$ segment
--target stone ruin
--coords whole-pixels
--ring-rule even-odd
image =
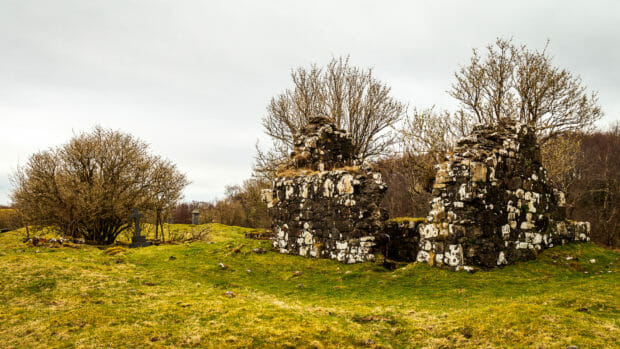
[[[417,261],[457,268],[480,267],[489,268],[535,258],[540,250],[573,241],[589,241],[589,223],[579,222],[570,222],[566,220],[564,194],[550,186],[546,179],[546,172],[542,165],[540,152],[533,129],[511,119],[504,119],[494,126],[476,126],[470,136],[460,139],[453,153],[448,156],[446,161],[439,165],[433,188],[433,197],[426,224],[419,228],[420,241]]]
[[[374,261],[376,248],[387,213],[379,207],[386,189],[379,172],[374,172],[369,165],[360,161],[356,156],[350,135],[336,127],[327,117],[314,117],[304,129],[297,135],[294,150],[287,165],[281,169],[272,189],[263,192],[263,199],[267,202],[272,220],[272,228],[274,235],[273,244],[280,252],[320,258],[329,258],[348,263]]]
[[[564,194],[548,185],[535,135],[530,127],[507,118],[492,126],[476,126],[471,135],[458,141],[456,148],[438,168],[433,190],[431,209],[426,219],[408,219],[390,220],[380,206],[386,187],[379,173],[372,170],[368,164],[360,162],[354,152],[350,136],[337,128],[328,118],[316,117],[296,137],[295,150],[271,188],[262,194],[270,209],[274,234],[273,244],[280,252],[320,258],[329,258],[348,263],[372,261],[379,252],[391,260],[412,262],[416,261],[456,269],[491,268],[534,258],[542,249],[575,241],[588,241],[590,225],[586,222],[571,222],[566,219]]]

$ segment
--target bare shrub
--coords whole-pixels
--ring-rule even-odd
[[[90,133],[82,133],[73,137],[67,144],[33,154],[25,165],[17,170],[13,176],[14,189],[11,196],[15,207],[23,217],[25,223],[34,227],[54,227],[73,238],[83,238],[92,243],[112,244],[120,233],[132,227],[130,215],[134,207],[143,212],[160,213],[163,209],[173,206],[180,197],[181,191],[188,183],[185,175],[179,173],[174,164],[157,156],[149,154],[147,144],[128,134],[98,127]]]
[[[300,67],[291,72],[293,87],[272,98],[267,108],[267,114],[262,121],[265,133],[273,139],[273,147],[265,152],[257,146],[257,154],[255,166],[255,174],[272,179],[275,171],[287,158],[293,147],[294,137],[308,122],[311,117],[324,116],[332,119],[336,126],[349,132],[352,136],[355,153],[364,159],[386,154],[397,139],[395,133],[391,132],[391,127],[405,116],[407,106],[392,97],[390,87],[375,78],[371,69],[363,69],[349,65],[349,58],[333,58],[323,69],[314,64],[309,68]]]

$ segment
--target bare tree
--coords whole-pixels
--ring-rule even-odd
[[[498,38],[494,45],[488,45],[485,58],[474,49],[469,65],[462,67],[455,74],[456,81],[448,93],[459,101],[461,106],[460,113],[479,123],[491,123],[503,117],[512,117],[528,123],[536,129],[540,142],[544,143],[556,135],[566,132],[579,131],[590,128],[603,114],[599,106],[597,93],[588,93],[580,78],[566,70],[554,66],[551,58],[547,52],[547,47],[541,51],[531,50],[524,46],[516,46],[509,40]]]
[[[59,147],[33,154],[26,165],[18,169],[13,177],[14,189],[11,195],[14,206],[23,216],[26,224],[36,227],[55,227],[67,235],[84,238],[88,241],[108,244],[113,242],[120,233],[130,228],[131,224],[130,213],[134,208],[147,211],[166,206],[179,199],[181,191],[187,183],[185,176],[179,173],[171,163],[148,153],[148,145],[128,134],[96,127],[92,133],[83,133],[74,137],[70,142]],[[170,201],[163,206],[162,201]]]
[[[547,177],[556,188],[561,190],[567,194],[571,186],[577,180],[576,170],[581,152],[582,140],[583,134],[579,133],[565,133],[548,140],[541,148],[541,155],[544,160],[545,168],[547,172]]]
[[[620,244],[620,207],[618,203],[620,199],[620,124],[616,123],[608,130],[603,132],[599,131],[583,136],[581,140],[581,150],[578,157],[574,178],[570,185],[567,195],[573,205],[569,206],[570,214],[578,219],[590,221],[592,225],[592,240],[596,242],[617,248]]]
[[[528,123],[535,128],[542,148],[543,162],[550,171],[550,177],[561,189],[566,190],[573,178],[569,172],[574,170],[579,144],[576,132],[589,130],[602,115],[595,93],[588,94],[580,79],[566,70],[555,67],[546,51],[534,51],[522,46],[515,46],[511,40],[497,39],[494,45],[488,45],[485,57],[475,50],[469,64],[455,73],[456,80],[448,94],[460,101],[460,107],[456,112],[438,111],[433,108],[413,110],[402,125],[401,136],[403,154],[401,159],[402,165],[398,169],[409,173],[408,191],[413,198],[420,198],[430,190],[427,184],[434,178],[434,165],[442,161],[445,155],[455,144],[457,139],[470,133],[473,125],[477,123],[493,124],[501,118],[512,117]]]
[[[457,139],[470,133],[473,124],[472,119],[465,114],[459,113],[452,115],[447,111],[437,111],[434,107],[424,109],[420,109],[414,108],[412,113],[406,118],[400,130],[400,136],[401,147],[408,156],[417,155],[423,155],[428,156],[435,162],[441,161],[446,153],[452,148]]]
[[[384,204],[385,208],[392,213],[402,215],[402,210],[396,209],[399,205],[389,204],[388,195],[395,195],[403,197],[405,193],[411,202],[408,207],[412,208],[410,214],[422,215],[426,210],[436,172],[435,165],[443,160],[446,154],[452,149],[457,139],[469,133],[474,123],[469,115],[462,113],[451,114],[447,111],[439,111],[432,107],[425,109],[414,108],[402,124],[400,131],[400,143],[401,155],[381,162],[381,169],[388,184],[388,190]]]
[[[152,205],[151,209],[154,215],[155,233],[155,238],[158,239],[159,228],[161,228],[162,240],[164,237],[164,224],[166,220],[171,214],[176,205],[182,197],[182,189],[189,184],[184,174],[177,171],[176,166],[169,161],[157,158],[154,164],[151,168],[152,185],[150,187],[151,191],[150,195],[152,199]]]
[[[287,90],[272,99],[267,108],[267,115],[263,118],[262,123],[266,134],[272,137],[273,147],[265,152],[257,146],[255,172],[262,175],[271,173],[284,161],[293,148],[294,137],[312,116],[326,116],[332,119],[337,126],[351,133],[356,153],[362,158],[370,158],[385,154],[396,141],[396,134],[389,129],[406,114],[406,105],[393,98],[390,94],[391,89],[373,76],[372,69],[363,69],[350,66],[348,57],[330,60],[325,68],[321,69],[316,64],[307,69],[302,67],[292,71],[293,88]]]

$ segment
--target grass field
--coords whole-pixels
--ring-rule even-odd
[[[315,347],[371,347],[392,348],[415,347],[445,348],[458,347],[520,347],[565,348],[570,345],[586,348],[614,348],[619,346],[620,254],[588,244],[576,244],[547,250],[537,260],[487,272],[470,273],[441,270],[422,264],[408,264],[391,272],[371,263],[344,265],[328,260],[315,260],[272,252],[267,241],[246,240],[243,235],[245,228],[212,225],[209,241],[131,249],[88,246],[55,248],[26,246],[21,242],[22,232],[0,233],[0,348],[43,347]],[[251,250],[260,246],[268,252],[258,255]]]

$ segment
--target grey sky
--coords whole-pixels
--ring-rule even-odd
[[[225,184],[239,183],[250,175],[256,139],[266,142],[259,123],[270,98],[290,86],[290,68],[326,63],[332,56],[351,55],[351,64],[374,68],[377,77],[393,87],[393,95],[413,106],[453,108],[456,103],[445,93],[459,64],[466,63],[473,47],[482,48],[499,36],[512,38],[533,48],[542,48],[548,38],[556,64],[580,75],[589,89],[599,91],[601,104],[607,116],[599,125],[605,126],[620,118],[620,24],[620,2],[616,1],[224,1],[114,1],[54,1],[0,0],[0,204],[9,203],[9,174],[32,153],[66,142],[75,133],[99,125],[128,132],[150,143],[153,151],[174,161],[193,182],[185,191],[187,200],[210,200],[222,195]]]

